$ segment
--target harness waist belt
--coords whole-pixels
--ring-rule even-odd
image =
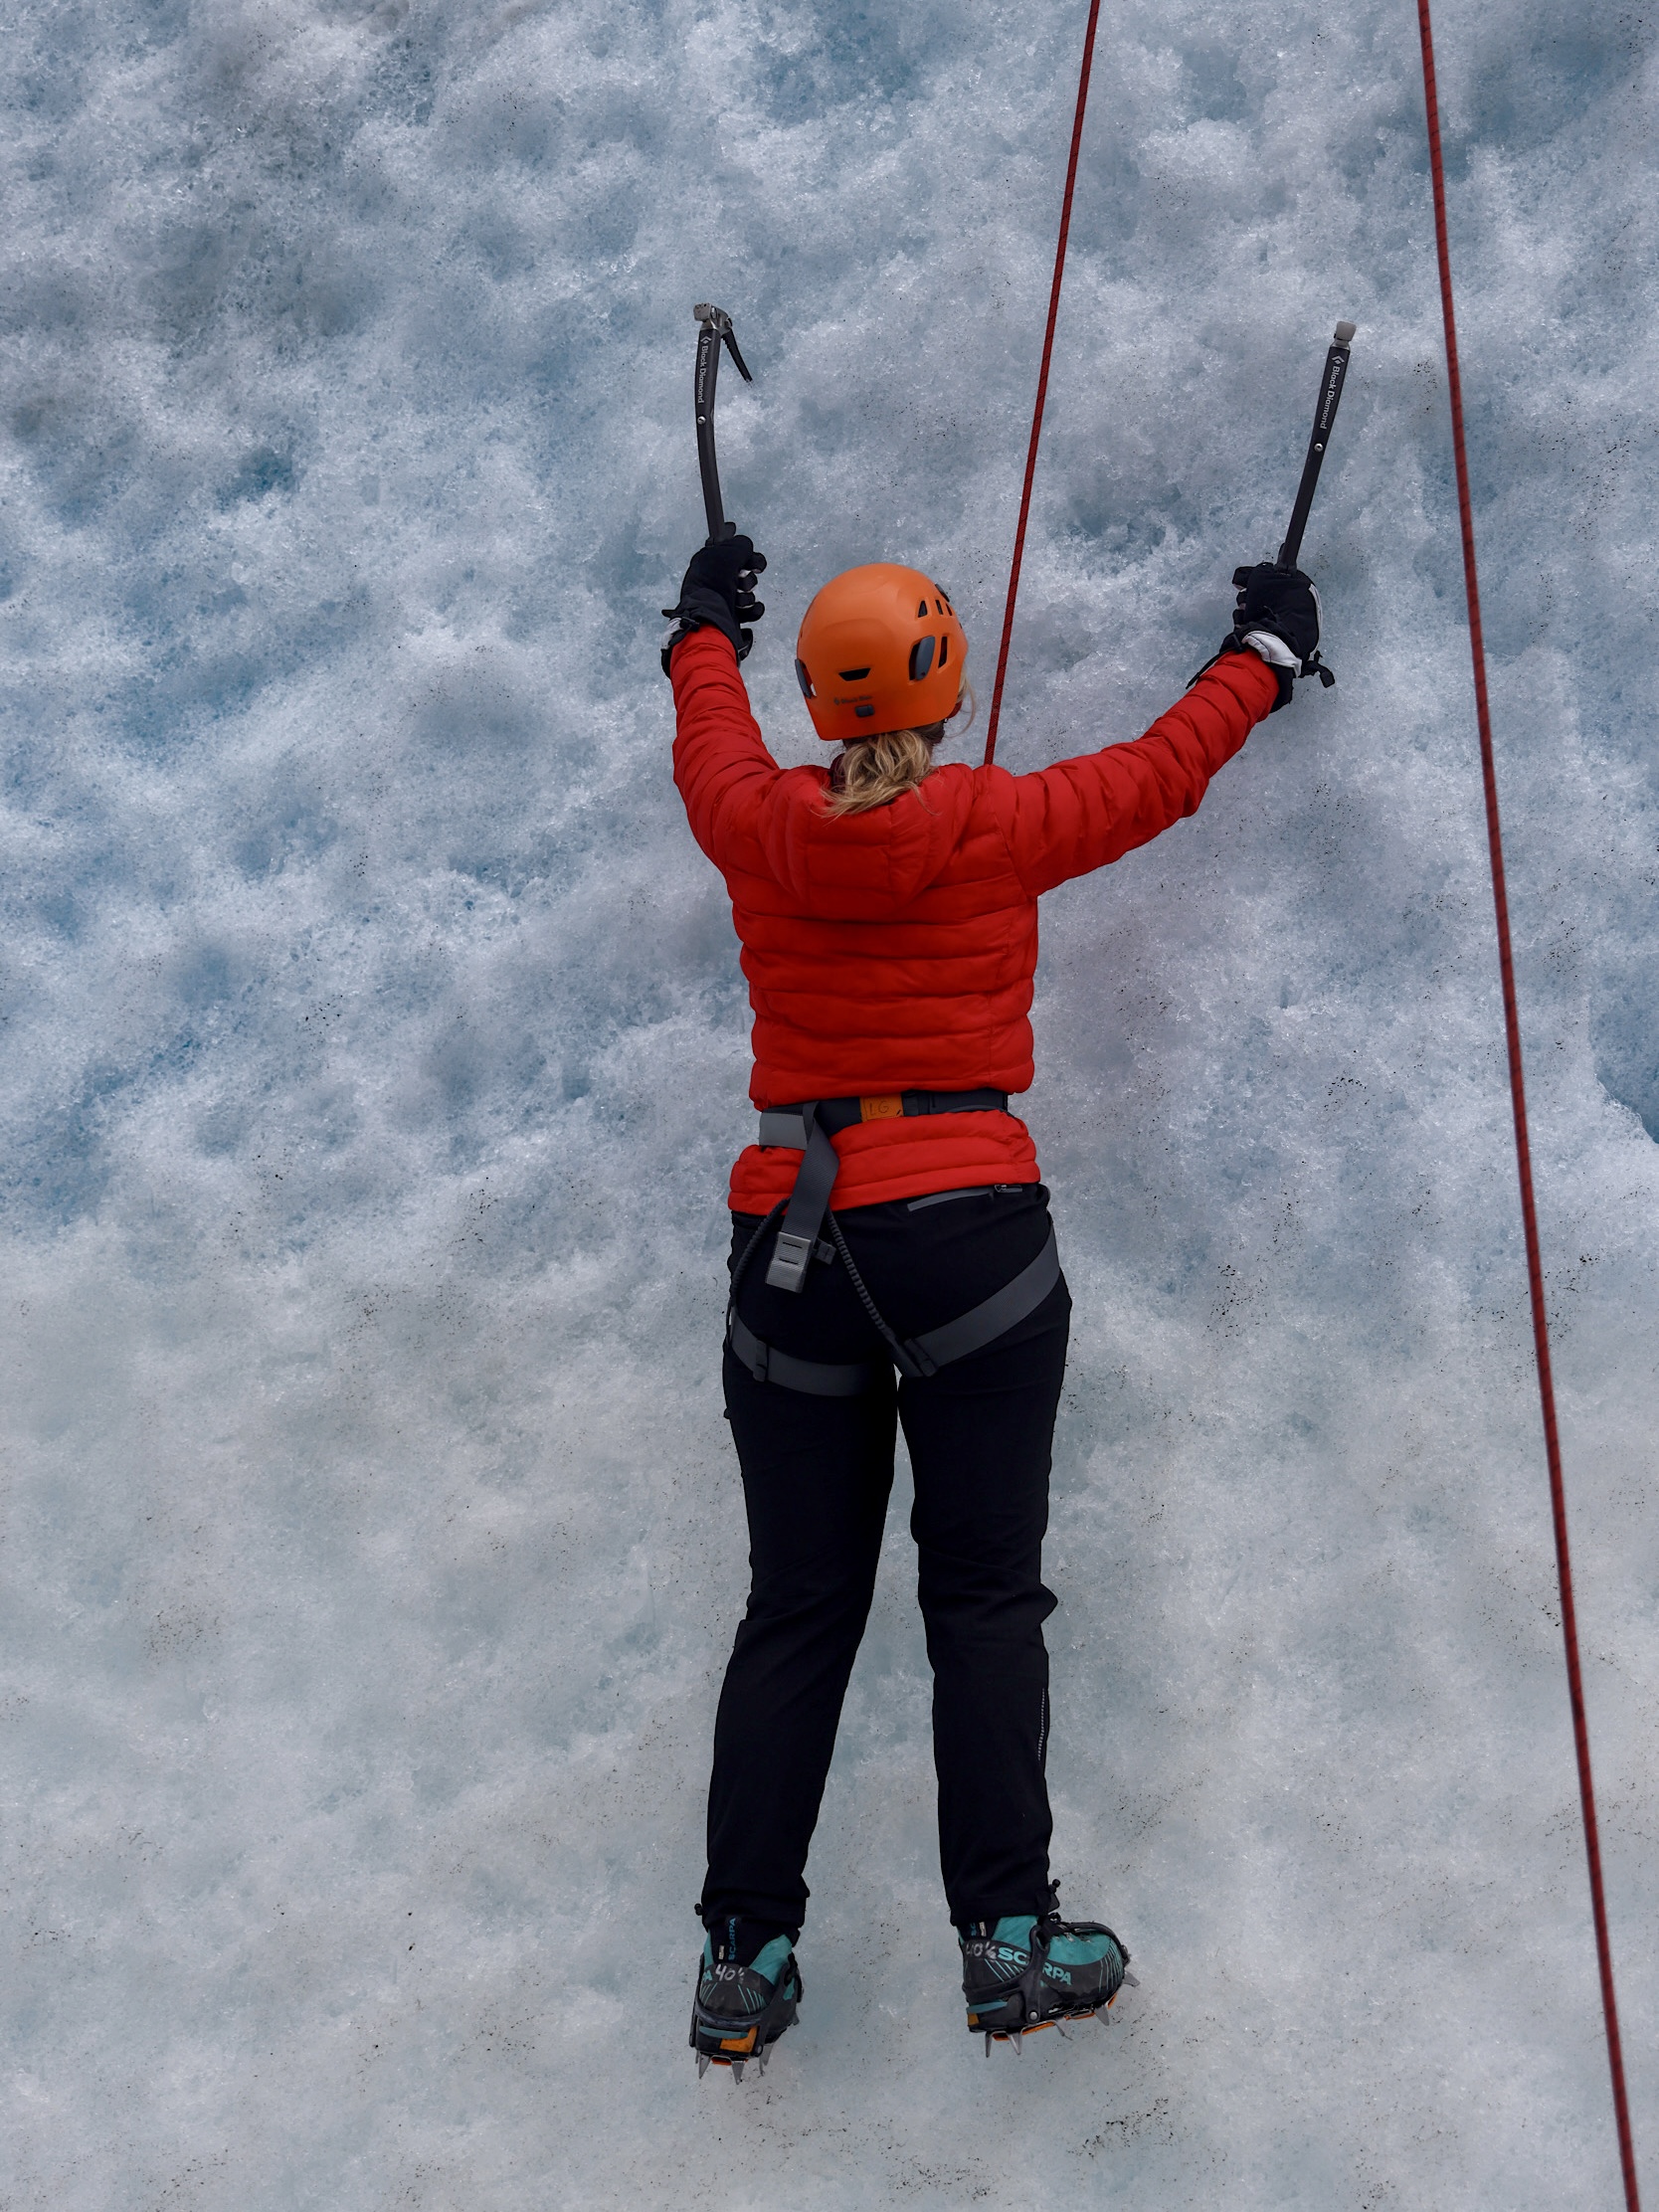
[[[813,1101],[819,1121],[833,1135],[862,1122],[969,1111],[1008,1111],[1009,1094],[988,1088],[944,1094],[915,1090],[893,1094]],[[809,1140],[803,1103],[760,1110],[760,1129],[757,1141],[761,1146],[805,1150]]]
[[[1008,1093],[990,1089],[945,1093],[915,1090],[894,1094],[807,1101],[797,1106],[762,1111],[760,1143],[802,1148],[803,1158],[765,1278],[770,1287],[792,1291],[802,1290],[840,1163],[832,1142],[833,1135],[864,1121],[948,1113],[1008,1110]]]

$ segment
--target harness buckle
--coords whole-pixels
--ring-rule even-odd
[[[817,1241],[816,1230],[813,1236],[802,1236],[780,1229],[765,1279],[769,1287],[797,1293],[803,1286]]]
[[[799,1109],[793,1111],[766,1109],[760,1113],[759,1146],[806,1150],[807,1133],[804,1119]]]

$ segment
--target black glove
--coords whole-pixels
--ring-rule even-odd
[[[765,614],[765,606],[754,595],[756,577],[768,564],[748,536],[739,534],[718,541],[708,540],[693,556],[684,576],[677,605],[661,612],[677,625],[662,648],[662,666],[666,674],[672,647],[693,631],[705,626],[716,628],[730,639],[741,662],[754,643],[750,627]]]
[[[1290,703],[1297,675],[1316,675],[1327,688],[1337,680],[1320,658],[1321,609],[1316,588],[1303,571],[1264,563],[1236,568],[1232,579],[1237,590],[1232,630],[1206,667],[1225,654],[1253,648],[1273,668],[1280,693],[1272,712]]]

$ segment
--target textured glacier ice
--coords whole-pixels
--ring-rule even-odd
[[[1616,2188],[1531,1372],[1449,461],[1414,28],[1407,8],[1129,1],[1107,12],[1083,164],[1001,756],[1014,769],[1135,733],[1213,646],[1234,561],[1271,549],[1294,483],[1320,351],[1339,315],[1361,325],[1308,556],[1342,684],[1276,717],[1191,825],[1048,903],[1030,1119],[1055,1194],[1077,1334],[1054,1504],[1056,1862],[1069,1903],[1125,1931],[1142,1983],[1094,2038],[987,2066],[962,2030],[931,1833],[926,1683],[900,1513],[811,1870],[810,1995],[765,2085],[697,2087],[683,2046],[701,1788],[717,1674],[744,1585],[742,1521],[714,1374],[723,1174],[745,1120],[744,1002],[719,886],[690,846],[666,774],[668,706],[654,641],[700,518],[688,417],[696,298],[734,315],[758,381],[722,402],[730,502],[771,554],[757,708],[782,757],[808,757],[786,645],[826,574],[855,559],[924,559],[952,585],[987,673],[1019,481],[1083,10],[870,0],[856,11],[758,0],[90,0],[19,10],[4,52],[4,481],[0,486],[9,2202],[53,2206],[962,2205],[1014,2190],[1160,2206],[1608,2204]],[[1443,6],[1437,29],[1503,793],[1594,1735],[1639,2141],[1659,2130],[1653,23],[1613,2]]]

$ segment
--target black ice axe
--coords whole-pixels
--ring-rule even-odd
[[[725,518],[718,475],[714,431],[714,411],[721,342],[728,348],[736,368],[747,383],[753,381],[736,342],[729,314],[711,303],[697,303],[692,310],[698,326],[694,383],[695,414],[699,467],[711,544],[734,534],[736,525]]]
[[[1350,321],[1339,321],[1324,364],[1314,425],[1288,529],[1276,559],[1278,568],[1295,567],[1347,374],[1356,325]]]
[[[1280,571],[1295,568],[1345,382],[1356,325],[1346,320],[1338,322],[1323,368],[1313,428],[1287,532],[1280,546],[1275,565]],[[1331,670],[1322,664],[1316,649],[1302,670],[1305,675],[1317,674],[1327,688],[1337,681]],[[1241,590],[1248,584],[1252,571],[1247,565],[1235,569],[1233,583]]]

